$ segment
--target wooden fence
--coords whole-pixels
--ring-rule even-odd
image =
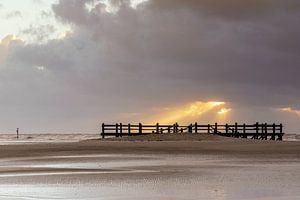
[[[258,123],[249,125],[245,124],[240,124],[236,123],[232,125],[228,124],[222,125],[216,124],[211,124],[201,125],[197,123],[191,124],[186,126],[182,126],[177,123],[170,125],[165,125],[157,123],[156,125],[145,125],[141,123],[137,124],[124,124],[120,123],[114,124],[105,124],[103,122],[101,135],[103,139],[106,136],[113,136],[117,137],[128,136],[143,135],[150,134],[179,133],[196,134],[200,133],[205,134],[212,134],[229,137],[244,138],[248,138],[266,140],[282,140],[283,134],[283,124],[276,124]]]

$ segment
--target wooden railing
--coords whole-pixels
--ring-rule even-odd
[[[141,123],[137,124],[124,124],[120,123],[112,124],[105,124],[103,122],[101,135],[103,139],[106,136],[113,136],[118,137],[127,136],[144,135],[148,134],[181,133],[192,133],[199,134],[197,133],[208,134],[212,134],[229,137],[244,138],[260,139],[265,140],[269,139],[272,140],[282,140],[283,134],[283,124],[275,124],[259,123],[247,125],[248,124],[240,124],[236,123],[232,125],[228,124],[222,125],[216,124],[218,123],[212,124],[201,125],[197,123],[188,125],[182,126],[177,123],[170,125],[166,125],[158,123],[154,125],[146,125]]]

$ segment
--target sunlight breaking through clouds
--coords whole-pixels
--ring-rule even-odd
[[[8,46],[12,43],[10,42],[17,41],[21,41],[14,35],[9,35],[5,36],[1,41],[0,39],[0,45],[3,45],[7,47]]]
[[[232,110],[231,109],[227,108],[222,108],[218,113],[219,115],[223,115],[228,113]]]
[[[203,115],[208,114],[216,114],[215,108],[216,109],[227,104],[224,102],[214,101],[204,102],[200,101],[196,101],[196,102],[191,103],[181,106],[173,108],[169,108],[166,112],[155,118],[157,120],[161,123],[165,123],[167,124],[179,122],[180,123],[185,123],[200,119]],[[228,109],[222,108],[221,111],[226,112],[228,112],[232,109]]]

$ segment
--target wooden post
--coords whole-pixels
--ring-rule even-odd
[[[192,125],[191,123],[188,127],[188,133],[192,133]]]
[[[131,136],[131,124],[129,122],[128,127],[128,135]]]
[[[16,131],[17,135],[17,139],[19,139],[19,128],[17,128]]]
[[[262,123],[261,126],[261,132],[260,139],[264,139],[264,132],[265,128],[264,127],[264,123]]]
[[[271,138],[271,140],[275,140],[276,129],[276,125],[277,124],[273,123],[273,130]]]
[[[217,134],[218,132],[218,124],[216,122],[215,125],[214,134]]]
[[[208,124],[208,134],[210,134],[210,124]]]
[[[238,130],[238,123],[236,121],[235,126],[235,132],[234,130],[235,134],[235,137],[239,137]]]
[[[227,137],[228,135],[229,125],[227,124],[225,124],[225,131]]]
[[[172,132],[171,131],[171,127],[169,125],[168,127],[168,133]]]
[[[179,126],[177,122],[175,125],[175,132],[178,133],[178,128]]]
[[[260,139],[262,139],[263,140],[265,136],[264,137],[265,127],[263,122],[261,125],[261,132]]]
[[[278,140],[282,141],[283,131],[283,126],[284,125],[280,124],[280,133],[278,137]]]
[[[123,128],[122,123],[120,123],[120,136],[121,138],[123,136],[123,132],[122,128],[122,126]]]
[[[261,137],[260,137],[263,141],[265,138],[265,123],[262,123],[261,126]]]
[[[268,138],[268,125],[269,124],[265,123],[265,132],[264,139],[267,140]]]
[[[156,134],[159,134],[159,123],[157,123],[156,126]]]
[[[142,125],[143,124],[139,123],[139,134],[142,134]]]
[[[260,137],[263,141],[265,138],[265,131],[266,127],[265,129],[265,123],[262,123],[261,126],[261,130],[262,128],[261,133],[261,137]]]
[[[118,124],[116,124],[116,137],[119,137],[118,130]]]
[[[255,134],[254,139],[258,139],[259,129],[259,123],[258,122],[255,124],[256,128],[255,126],[256,132],[256,136]]]
[[[103,140],[105,137],[105,125],[106,124],[102,123],[102,133],[101,133]]]
[[[195,126],[195,133],[198,133],[198,125],[196,121]]]
[[[160,130],[161,135],[162,133],[163,135],[163,131],[164,131],[162,127]]]
[[[247,138],[246,129],[246,124],[243,124],[243,138]]]

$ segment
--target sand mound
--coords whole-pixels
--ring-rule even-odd
[[[180,133],[175,133],[177,134],[171,133],[166,133],[162,134],[151,134],[145,135],[131,136],[127,136],[115,138],[116,137],[103,139],[101,140],[108,141],[218,141],[229,140],[233,140],[233,138],[222,137],[220,136],[209,134],[200,134]]]

